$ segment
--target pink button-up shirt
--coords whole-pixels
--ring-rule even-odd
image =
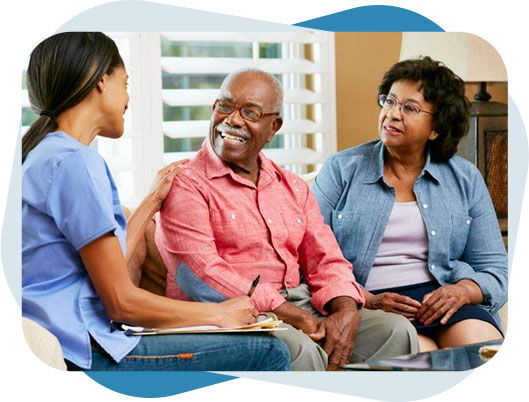
[[[321,314],[327,314],[323,306],[337,296],[349,296],[363,306],[364,300],[362,293],[354,278],[351,265],[343,256],[331,230],[324,222],[315,198],[304,181],[294,174],[281,168],[259,153],[260,173],[257,186],[234,173],[214,152],[207,138],[201,149],[183,172],[177,176],[159,214],[156,229],[156,243],[168,269],[166,293],[168,297],[186,300],[191,299],[177,284],[179,264],[184,263],[193,273],[193,280],[204,283],[225,297],[231,298],[247,294],[255,277],[260,274],[261,278],[251,299],[259,311],[272,311],[286,301],[279,290],[297,287],[300,282],[299,269],[303,273],[312,295],[311,303]]]

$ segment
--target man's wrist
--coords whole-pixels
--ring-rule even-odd
[[[335,313],[339,311],[350,311],[356,313],[358,310],[358,306],[356,301],[352,297],[346,296],[338,296],[328,302],[326,306],[328,306],[328,310],[331,314]]]

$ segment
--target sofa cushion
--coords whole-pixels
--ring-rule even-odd
[[[154,240],[155,232],[155,220],[153,219],[148,224],[144,238],[146,251],[146,256],[143,264],[140,285],[140,287],[158,295],[165,295],[167,269],[158,250]]]

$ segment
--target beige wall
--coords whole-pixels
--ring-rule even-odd
[[[398,32],[382,33],[364,33],[348,32],[335,34],[336,70],[337,132],[338,151],[378,138],[377,125],[379,110],[376,99],[378,93],[377,89],[383,75],[399,58],[402,34]],[[492,100],[507,104],[507,85],[490,85],[487,89],[492,96]],[[473,84],[467,84],[467,97],[471,100],[476,91],[477,85]]]

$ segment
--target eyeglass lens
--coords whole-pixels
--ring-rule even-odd
[[[229,102],[223,101],[218,101],[216,105],[216,111],[222,114],[230,115],[237,109],[239,109],[242,117],[246,120],[254,122],[260,120],[261,116],[261,112],[259,109],[247,106],[243,107],[238,107],[233,104]]]
[[[409,103],[402,103],[390,96],[386,95],[379,95],[379,105],[384,109],[389,110],[399,104],[399,110],[403,113],[409,115],[416,115],[420,113],[421,109],[414,105]]]

